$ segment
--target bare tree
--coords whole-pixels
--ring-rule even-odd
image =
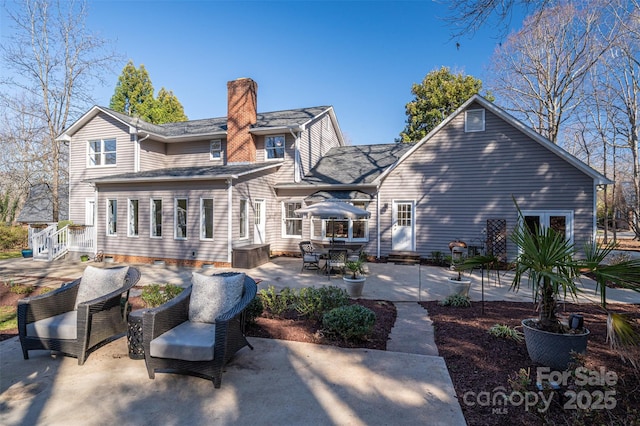
[[[561,125],[571,118],[572,111],[578,107],[584,99],[585,85],[589,71],[600,58],[609,48],[611,41],[609,35],[615,33],[612,28],[606,28],[607,37],[603,36],[600,9],[596,8],[578,9],[570,3],[543,10],[540,15],[526,20],[521,30],[511,35],[503,45],[497,49],[492,59],[493,74],[488,85],[508,110],[512,111],[530,123],[532,127],[556,144]]]
[[[6,71],[10,73],[8,78],[0,82],[3,90],[0,94],[3,106],[27,117],[35,123],[30,129],[41,129],[35,136],[30,134],[14,135],[17,140],[28,140],[39,146],[42,163],[42,180],[52,188],[53,208],[53,220],[57,221],[59,213],[59,187],[66,182],[66,147],[54,140],[75,117],[91,103],[91,94],[94,84],[103,83],[102,76],[111,70],[117,56],[107,50],[107,42],[91,33],[85,26],[87,11],[86,3],[73,0],[24,0],[7,5],[6,11],[12,25],[7,42],[2,44],[0,51]],[[32,101],[26,110],[24,99]],[[20,131],[19,126],[12,131]],[[5,129],[4,133],[12,133]]]

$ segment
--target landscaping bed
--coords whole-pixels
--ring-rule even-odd
[[[481,303],[475,301],[470,308],[443,307],[434,302],[422,302],[434,324],[436,344],[440,355],[445,359],[464,415],[469,425],[511,425],[515,424],[532,425],[550,424],[619,425],[640,425],[640,373],[614,353],[606,342],[606,316],[599,307],[592,305],[580,305],[566,304],[565,313],[580,313],[584,315],[585,324],[591,332],[587,352],[582,363],[589,372],[616,372],[615,385],[576,385],[571,378],[566,382],[569,386],[555,392],[548,409],[542,412],[544,405],[533,406],[526,410],[523,403],[517,406],[519,396],[530,396],[533,402],[533,395],[538,393],[536,382],[537,365],[529,360],[525,344],[492,336],[487,331],[495,324],[505,324],[512,327],[518,327],[522,319],[536,316],[533,303],[499,302],[485,302],[485,313],[481,314]],[[617,312],[627,313],[637,320],[640,318],[640,305],[609,304],[609,308]],[[514,403],[497,404],[501,400],[500,391],[508,395],[515,391]],[[614,391],[607,400],[600,400],[600,392]],[[526,375],[519,372],[529,372],[530,383],[526,383]],[[607,409],[603,405],[612,406],[615,399],[615,408]],[[545,394],[545,398],[549,398],[549,389]]]

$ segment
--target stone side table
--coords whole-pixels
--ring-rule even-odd
[[[131,311],[128,316],[128,323],[127,338],[129,358],[138,360],[144,359],[143,332],[142,316],[144,311],[143,309]]]

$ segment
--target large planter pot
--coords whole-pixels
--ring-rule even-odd
[[[28,258],[33,257],[33,250],[31,249],[24,249],[23,248],[22,253],[23,258]]]
[[[531,325],[537,321],[534,319],[525,319],[522,322],[527,350],[532,361],[560,371],[567,369],[569,364],[572,360],[572,352],[583,354],[586,353],[588,337],[590,333],[586,328],[584,333],[576,334],[562,334],[549,332],[538,329]]]
[[[346,286],[347,292],[350,297],[359,297],[361,296],[366,277],[356,277],[358,278],[343,277],[343,280]]]
[[[469,291],[471,283],[471,279],[464,279],[458,280],[454,278],[449,277],[447,280],[447,284],[449,292],[449,295],[455,295],[468,296]]]

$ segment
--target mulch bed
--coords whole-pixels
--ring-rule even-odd
[[[498,338],[488,334],[488,329],[495,324],[505,324],[512,327],[519,327],[521,319],[535,317],[533,304],[510,302],[485,302],[483,315],[480,303],[474,303],[471,308],[440,307],[436,302],[422,302],[435,326],[435,337],[440,356],[444,357],[468,425],[508,425],[573,424],[640,425],[640,373],[614,353],[606,342],[606,315],[597,306],[567,304],[565,313],[580,313],[584,315],[585,324],[591,332],[586,355],[582,364],[590,371],[600,371],[615,372],[618,377],[615,386],[575,386],[556,391],[548,410],[544,412],[537,412],[542,405],[525,410],[524,405],[506,404],[494,404],[491,400],[500,391],[510,394],[516,389],[522,396],[537,394],[538,390],[535,386],[538,365],[530,361],[524,343]],[[609,308],[614,311],[628,314],[637,320],[640,316],[640,305],[609,304]],[[599,392],[614,391],[615,409],[599,409],[597,402]],[[515,385],[517,374],[521,370],[529,373],[531,383],[523,388]],[[562,395],[566,390],[580,396],[579,405],[570,401],[571,394]]]

